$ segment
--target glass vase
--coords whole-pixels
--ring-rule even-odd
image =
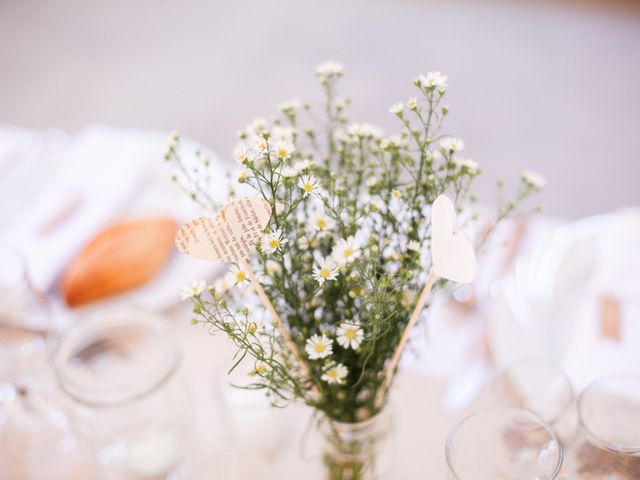
[[[374,416],[364,421],[355,423],[339,422],[325,418],[321,419],[320,428],[324,440],[323,459],[326,480],[368,480],[390,478],[393,462],[393,422],[388,407]]]

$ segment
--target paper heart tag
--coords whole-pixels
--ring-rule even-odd
[[[451,200],[445,195],[440,195],[433,203],[431,211],[431,228],[432,232],[431,247],[433,270],[439,277],[462,283],[469,283],[476,277],[476,257],[472,244],[463,233],[455,231],[456,225],[456,212]]]
[[[218,213],[216,217],[201,217],[191,221],[182,226],[176,235],[175,242],[178,249],[199,259],[206,260],[237,263],[247,259],[262,231],[268,223],[271,215],[271,208],[265,200],[257,197],[244,197],[226,204]]]

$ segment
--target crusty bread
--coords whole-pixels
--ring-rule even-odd
[[[119,293],[124,292],[144,284],[154,277],[166,263],[173,249],[175,236],[178,225],[174,220],[167,218],[153,218],[125,222],[114,225],[102,231],[88,243],[67,268],[63,275],[61,283],[61,292],[68,306],[75,307]]]

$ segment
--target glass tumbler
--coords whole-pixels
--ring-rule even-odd
[[[475,413],[465,418],[452,429],[446,443],[446,458],[449,470],[449,479],[456,480],[553,480],[558,478],[562,466],[563,452],[561,445],[552,429],[534,414],[525,410],[494,408]]]
[[[21,382],[40,373],[39,362],[46,353],[47,341],[47,331],[50,327],[51,317],[47,302],[33,290],[28,278],[26,264],[22,255],[18,249],[9,244],[0,241],[0,381]]]
[[[578,478],[586,480],[640,480],[640,376],[611,376],[597,380],[584,390],[578,400],[578,412],[580,427],[576,444],[568,462],[569,474],[568,478]]]
[[[190,406],[184,376],[179,374],[180,353],[163,318],[137,310],[117,310],[79,321],[62,339],[55,356],[55,366],[60,386],[66,394],[71,417],[79,436],[90,452],[95,470],[90,478],[127,480],[165,478],[175,469],[188,451],[191,437]]]
[[[500,372],[495,376],[492,386],[494,397],[497,404],[502,407],[523,409],[534,413],[551,426],[565,448],[573,442],[577,429],[577,416],[575,406],[575,395],[570,381],[558,366],[552,362],[541,358],[523,358],[512,361]]]

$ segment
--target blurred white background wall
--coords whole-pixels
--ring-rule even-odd
[[[37,128],[56,126],[72,132],[93,123],[180,131],[208,144],[222,156],[230,158],[236,131],[255,116],[268,116],[277,102],[295,97],[317,101],[319,92],[312,75],[315,64],[330,59],[344,63],[347,72],[342,91],[353,99],[352,120],[373,122],[388,130],[397,126],[387,107],[414,94],[411,81],[416,74],[438,69],[449,76],[448,104],[452,108],[446,131],[467,141],[466,154],[480,163],[488,174],[480,183],[480,198],[490,202],[496,177],[515,177],[525,167],[545,174],[550,184],[541,199],[548,213],[576,217],[640,203],[640,12],[639,4],[566,2],[370,0],[277,1],[170,1],[0,0],[0,123]]]

